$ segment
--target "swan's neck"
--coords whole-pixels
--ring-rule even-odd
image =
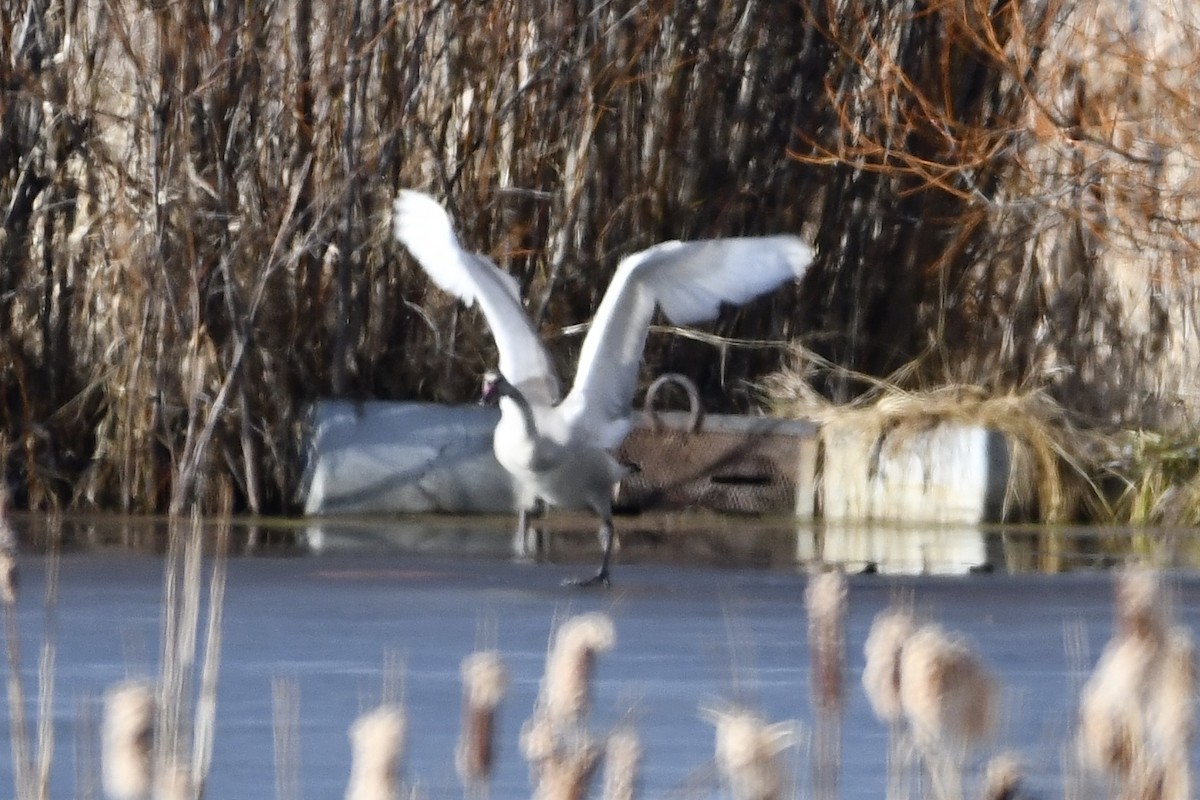
[[[520,416],[526,435],[531,441],[537,438],[538,433],[532,409],[528,401],[520,392],[513,388],[504,394],[500,399],[501,413],[506,416],[515,412]]]

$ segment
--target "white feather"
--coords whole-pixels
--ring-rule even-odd
[[[598,578],[607,579],[607,558],[611,540],[611,488],[625,471],[610,454],[628,433],[631,403],[647,334],[655,309],[661,306],[668,319],[680,325],[715,318],[723,304],[741,304],[803,274],[814,256],[810,247],[797,237],[787,235],[662,243],[624,258],[618,267],[583,344],[573,388],[561,403],[551,362],[519,300],[515,281],[483,256],[462,250],[443,208],[428,195],[406,189],[394,203],[394,232],[438,286],[470,304],[478,300],[497,343],[501,374],[518,389],[528,405],[532,434],[518,402],[509,396],[501,401],[502,416],[493,440],[497,459],[512,474],[526,500],[538,499],[567,508],[590,509],[602,517],[609,533],[605,560]]]
[[[442,206],[427,194],[403,189],[393,205],[393,230],[395,238],[407,248],[436,285],[460,299],[469,307],[478,301],[497,344],[501,373],[531,399],[547,403],[556,403],[560,396],[559,384],[550,359],[521,303],[518,284],[514,278],[501,270],[485,256],[468,252],[462,249],[454,233],[448,216]]]

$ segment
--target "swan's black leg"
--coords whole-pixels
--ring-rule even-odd
[[[603,541],[603,554],[600,569],[594,576],[584,579],[577,578],[564,581],[564,585],[580,587],[601,586],[607,587],[611,585],[610,576],[610,564],[614,541],[614,531],[611,516],[606,516],[603,520],[600,530],[600,534]]]

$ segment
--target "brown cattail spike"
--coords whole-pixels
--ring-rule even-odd
[[[495,755],[496,711],[503,697],[507,682],[507,674],[499,655],[494,651],[481,651],[464,658],[461,669],[464,688],[463,725],[455,755],[456,768],[461,779],[467,786],[476,786],[486,783],[490,777]]]

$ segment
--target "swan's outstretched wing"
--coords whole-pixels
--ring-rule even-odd
[[[716,318],[722,304],[739,304],[770,291],[789,279],[801,277],[813,258],[812,249],[796,236],[731,238],[691,242],[665,242],[625,258],[619,266],[584,341],[574,384],[562,405],[574,428],[584,428],[604,446],[615,447],[624,435],[648,329],[657,304],[674,324],[686,324]]]
[[[560,397],[558,382],[551,362],[519,298],[519,288],[514,278],[501,270],[486,257],[462,249],[453,230],[448,216],[442,206],[430,196],[413,190],[402,190],[393,205],[393,231],[395,238],[407,248],[436,285],[457,297],[467,306],[479,303],[498,347],[500,372],[533,403],[554,404]]]

